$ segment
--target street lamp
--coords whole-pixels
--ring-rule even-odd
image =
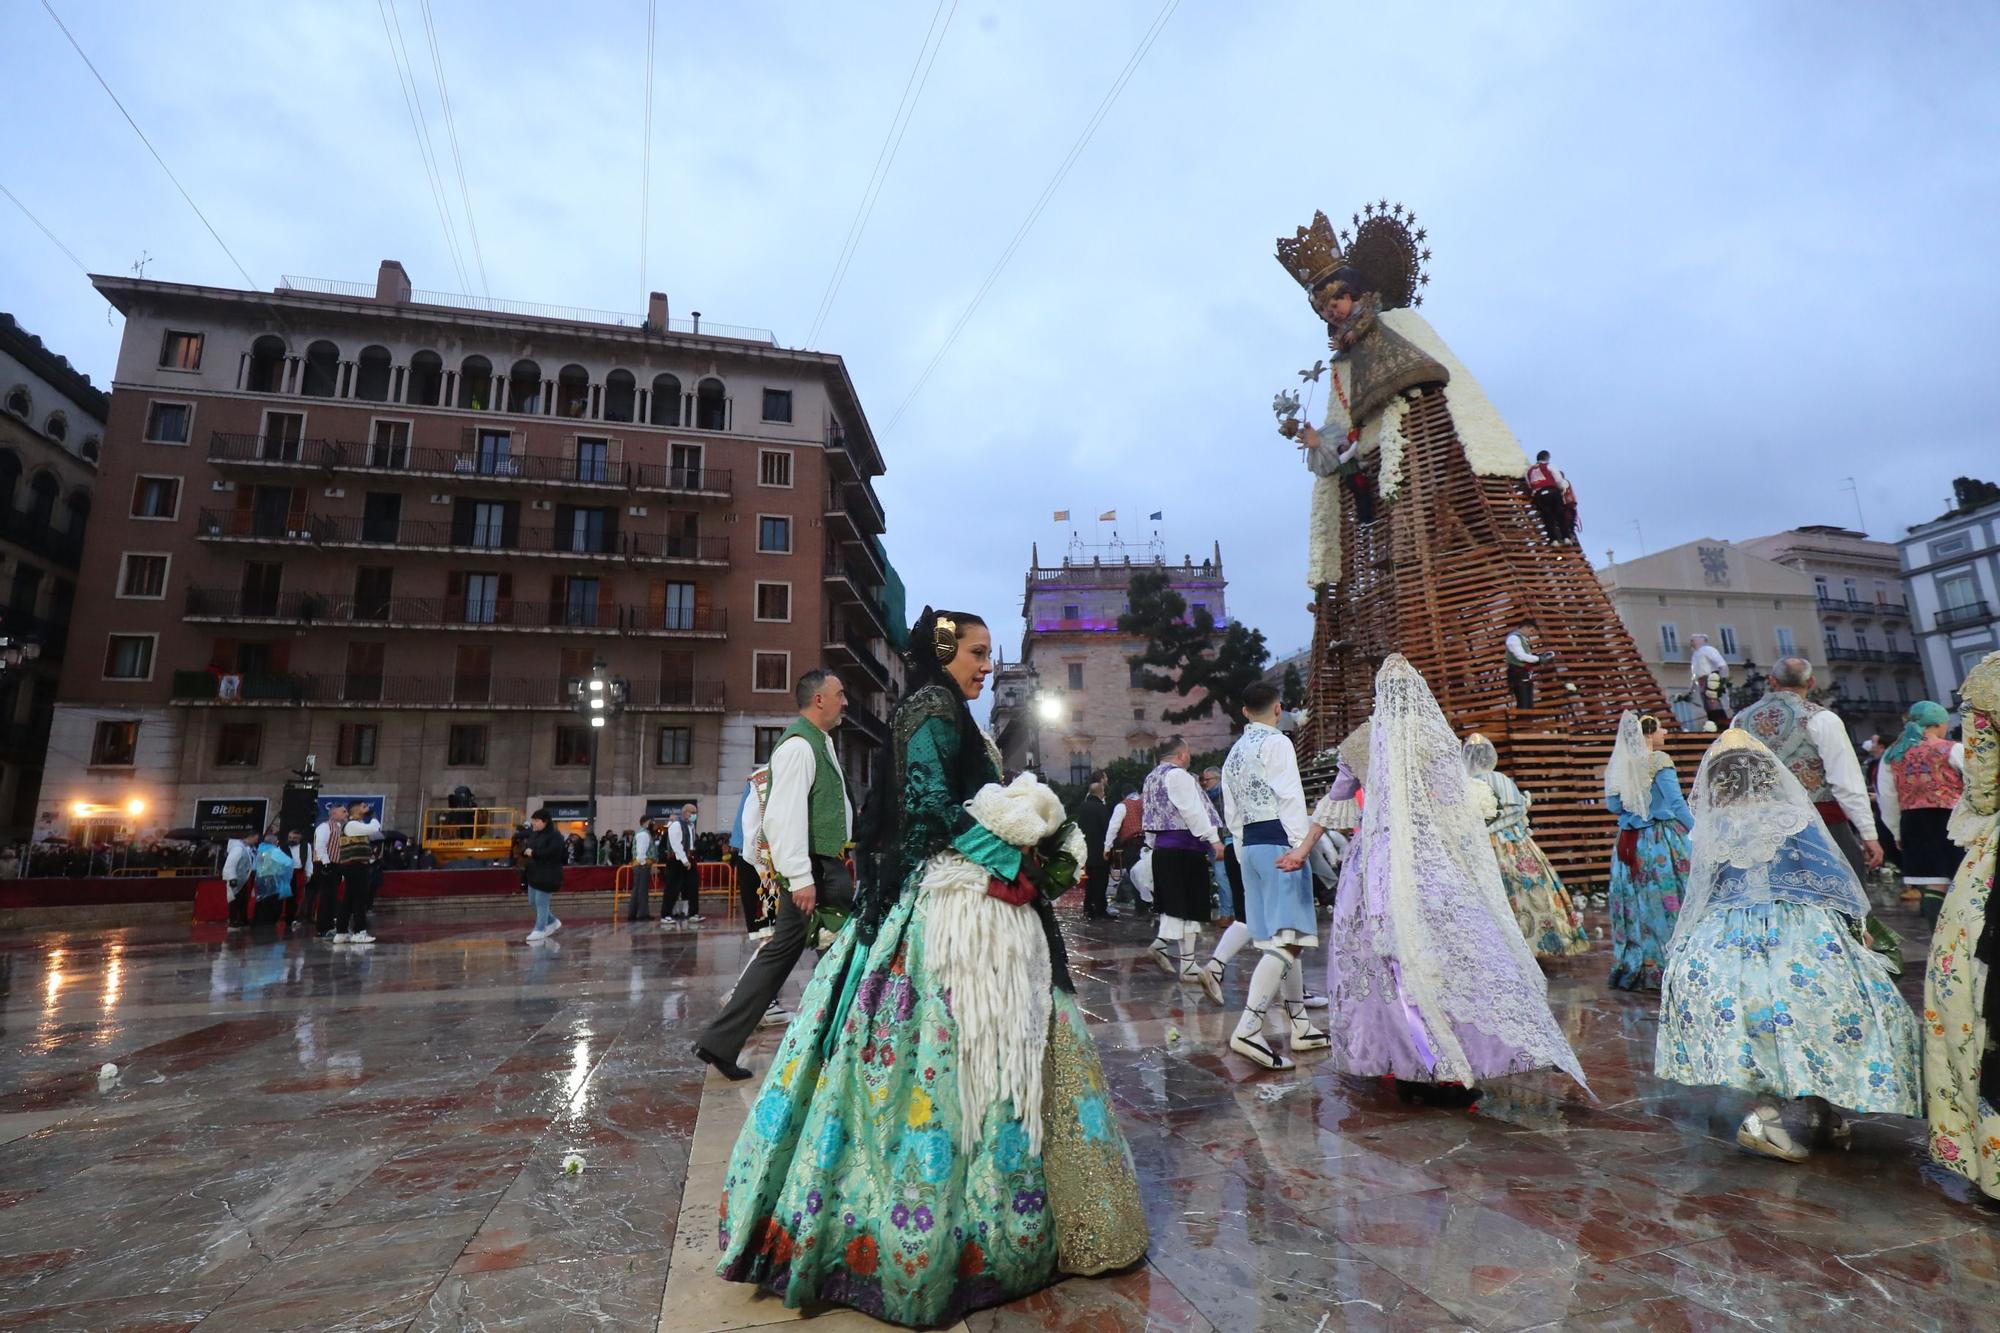
[[[620,715],[625,708],[629,694],[628,682],[623,678],[611,676],[605,662],[600,659],[594,662],[589,674],[574,681],[570,686],[573,709],[588,722],[590,741],[590,767],[589,790],[586,811],[586,833],[593,837],[596,814],[599,736],[610,720]]]

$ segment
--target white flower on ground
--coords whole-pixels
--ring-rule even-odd
[[[117,1080],[120,1073],[119,1067],[114,1063],[106,1062],[99,1068],[98,1075],[100,1083],[109,1083]]]
[[[567,1175],[579,1175],[585,1170],[585,1160],[582,1155],[572,1152],[565,1156],[562,1163],[562,1172]]]

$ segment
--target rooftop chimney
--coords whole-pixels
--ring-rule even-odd
[[[692,313],[692,332],[699,335],[700,329],[700,320],[701,316],[700,312],[696,311]]]
[[[646,322],[648,328],[657,333],[664,333],[668,331],[669,315],[668,299],[665,293],[656,291],[649,294]]]
[[[378,272],[377,287],[375,299],[379,302],[401,304],[407,303],[411,300],[412,288],[411,282],[401,263],[393,259],[386,259],[381,262]]]

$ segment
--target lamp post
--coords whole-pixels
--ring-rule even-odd
[[[629,696],[628,682],[623,678],[611,676],[605,662],[601,659],[594,662],[589,673],[573,682],[571,687],[573,707],[588,723],[590,739],[590,774],[585,823],[587,837],[594,840],[597,811],[597,782],[600,735],[610,720],[622,714]]]

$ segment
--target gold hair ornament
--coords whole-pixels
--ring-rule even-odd
[[[936,616],[934,623],[933,646],[939,665],[948,665],[954,660],[958,652],[959,642],[957,623],[946,616]]]

